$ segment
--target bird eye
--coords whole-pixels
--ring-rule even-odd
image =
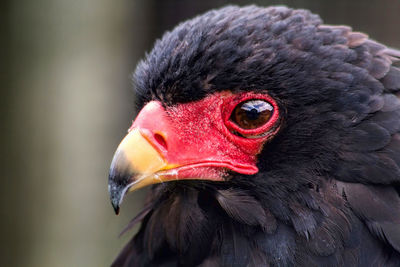
[[[252,100],[245,101],[236,106],[231,115],[230,120],[237,124],[240,128],[247,129],[255,129],[260,127],[267,123],[271,117],[273,113],[273,106],[265,100],[252,99]]]

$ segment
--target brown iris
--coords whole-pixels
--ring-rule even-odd
[[[245,101],[236,106],[233,112],[232,112],[230,120],[232,121],[240,127],[244,129],[255,129],[260,127],[267,123],[271,117],[273,112],[273,106],[265,100],[255,99]]]

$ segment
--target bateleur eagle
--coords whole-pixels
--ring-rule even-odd
[[[125,193],[152,184],[143,210],[134,218],[128,228],[141,221],[140,229],[115,260],[114,266],[364,266],[400,266],[400,99],[400,69],[395,66],[400,57],[400,51],[389,48],[346,26],[325,26],[319,17],[305,10],[296,10],[284,7],[230,6],[217,10],[213,10],[180,24],[157,41],[152,51],[138,65],[134,75],[137,105],[140,111],[114,155],[109,174],[109,191],[113,207],[117,213]]]

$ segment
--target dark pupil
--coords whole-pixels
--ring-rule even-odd
[[[272,110],[270,110],[263,108],[252,107],[249,110],[248,102],[244,102],[236,107],[233,112],[231,116],[231,120],[237,124],[240,127],[244,129],[255,129],[263,125],[268,122],[272,114]],[[269,105],[268,103],[264,103],[265,105]]]
[[[248,119],[251,120],[256,120],[258,119],[260,114],[257,110],[257,109],[254,108],[249,111],[245,111]]]

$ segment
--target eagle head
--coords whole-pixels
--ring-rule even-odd
[[[360,196],[381,196],[370,184],[381,184],[400,209],[396,188],[388,186],[400,182],[400,102],[395,94],[400,88],[400,70],[392,64],[400,58],[400,52],[371,40],[364,34],[352,31],[348,26],[325,26],[319,17],[305,10],[295,10],[285,7],[229,6],[218,10],[214,10],[182,23],[155,43],[153,50],[139,63],[134,75],[137,106],[140,111],[114,155],[109,173],[109,190],[113,207],[117,213],[126,193],[153,184],[144,210],[133,222],[143,221],[141,230],[122,253],[117,262],[136,266],[169,262],[190,266],[214,262],[218,267],[227,265],[246,266],[253,261],[263,266],[267,264],[289,266],[310,263],[322,264],[322,259],[337,264],[351,262],[345,251],[362,243],[354,239],[354,231],[367,232],[362,226],[362,218],[368,218],[368,198],[360,203]],[[398,238],[384,237],[391,247],[398,248]],[[357,259],[367,253],[367,248],[353,253]],[[375,225],[372,232],[385,231]]]

